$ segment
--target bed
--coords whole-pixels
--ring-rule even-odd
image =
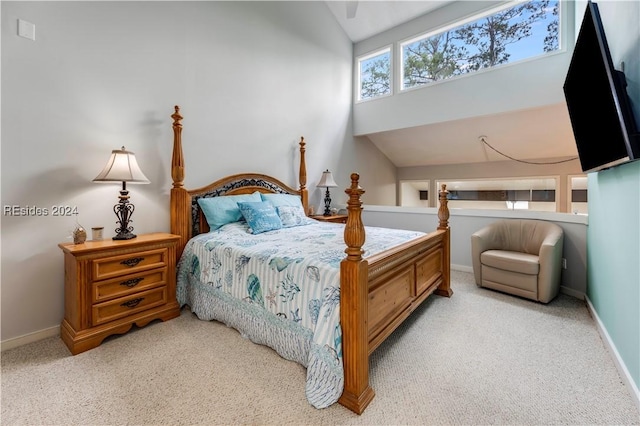
[[[182,148],[182,116],[177,105],[172,115],[174,135],[171,172],[173,183],[171,191],[171,232],[180,236],[177,252],[178,260],[177,295],[182,306],[187,305],[200,319],[224,322],[255,342],[272,347],[283,357],[301,363],[307,370],[306,397],[315,408],[323,408],[337,402],[360,415],[376,395],[369,383],[369,355],[432,293],[450,298],[450,236],[446,186],[439,192],[438,229],[429,233],[368,227],[362,223],[362,194],[357,173],[351,174],[351,184],[345,191],[348,196],[346,225],[322,222],[305,217],[308,210],[304,137],[300,141],[299,189],[295,189],[268,175],[252,173],[237,174],[223,178],[203,187],[190,190],[184,187],[185,166]],[[211,206],[228,206],[230,202],[242,211],[242,220],[212,221]],[[263,221],[264,217],[272,217],[274,208],[282,222],[270,229],[271,220]],[[253,220],[255,211],[265,207],[269,210],[265,216],[259,211],[260,220]]]

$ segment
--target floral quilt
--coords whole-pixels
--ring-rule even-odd
[[[307,368],[306,397],[315,408],[324,408],[336,402],[342,393],[343,385],[342,353],[340,320],[340,263],[345,256],[344,225],[314,221],[311,225],[284,228],[255,235],[248,232],[248,226],[243,222],[230,223],[215,231],[197,236],[188,242],[178,265],[177,297],[181,306],[188,305],[200,319],[221,321],[236,329],[254,342],[270,346],[286,359],[294,360]],[[366,257],[425,234],[420,232],[372,227],[366,227],[366,241],[363,248]]]

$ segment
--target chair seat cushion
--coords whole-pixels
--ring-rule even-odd
[[[497,250],[488,250],[481,253],[481,263],[484,265],[508,271],[531,275],[537,275],[539,271],[539,256],[525,253],[511,251]]]

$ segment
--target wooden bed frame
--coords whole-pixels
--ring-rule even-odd
[[[448,223],[447,192],[444,184],[439,195],[440,207],[438,212],[439,222],[437,230],[424,236],[365,259],[362,248],[365,241],[365,229],[361,218],[362,204],[360,198],[364,191],[358,185],[359,176],[355,172],[351,177],[351,186],[344,191],[348,194],[348,217],[345,227],[346,256],[340,267],[340,304],[343,352],[344,390],[339,400],[342,405],[360,415],[375,396],[369,384],[369,355],[432,293],[448,297],[452,295],[450,284],[450,231]],[[274,178],[263,174],[238,174],[221,179],[204,187],[192,190],[185,189],[183,183],[185,170],[181,136],[182,128],[179,106],[175,106],[173,117],[174,140],[171,171],[173,182],[171,193],[171,232],[180,236],[177,251],[178,259],[191,236],[208,231],[207,223],[197,204],[197,198],[206,196],[233,195],[251,193],[255,191],[296,194],[300,196],[304,207],[308,212],[308,191],[306,187],[305,144],[303,137],[300,142],[300,165],[299,174],[300,186],[297,191]]]

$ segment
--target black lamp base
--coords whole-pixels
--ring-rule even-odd
[[[133,239],[137,237],[135,234],[128,232],[126,233],[118,234],[111,239],[116,240],[126,240]]]
[[[323,215],[324,216],[331,216],[330,206],[331,204],[330,192],[328,187],[327,187],[325,196],[324,201],[325,205],[325,209]]]
[[[128,192],[126,189],[126,182],[123,182],[123,186],[120,192],[119,203],[114,206],[113,210],[118,219],[117,223],[120,225],[116,230],[116,234],[113,238],[113,240],[127,240],[136,238],[136,235],[132,233],[133,227],[129,225],[135,206],[129,202]]]

